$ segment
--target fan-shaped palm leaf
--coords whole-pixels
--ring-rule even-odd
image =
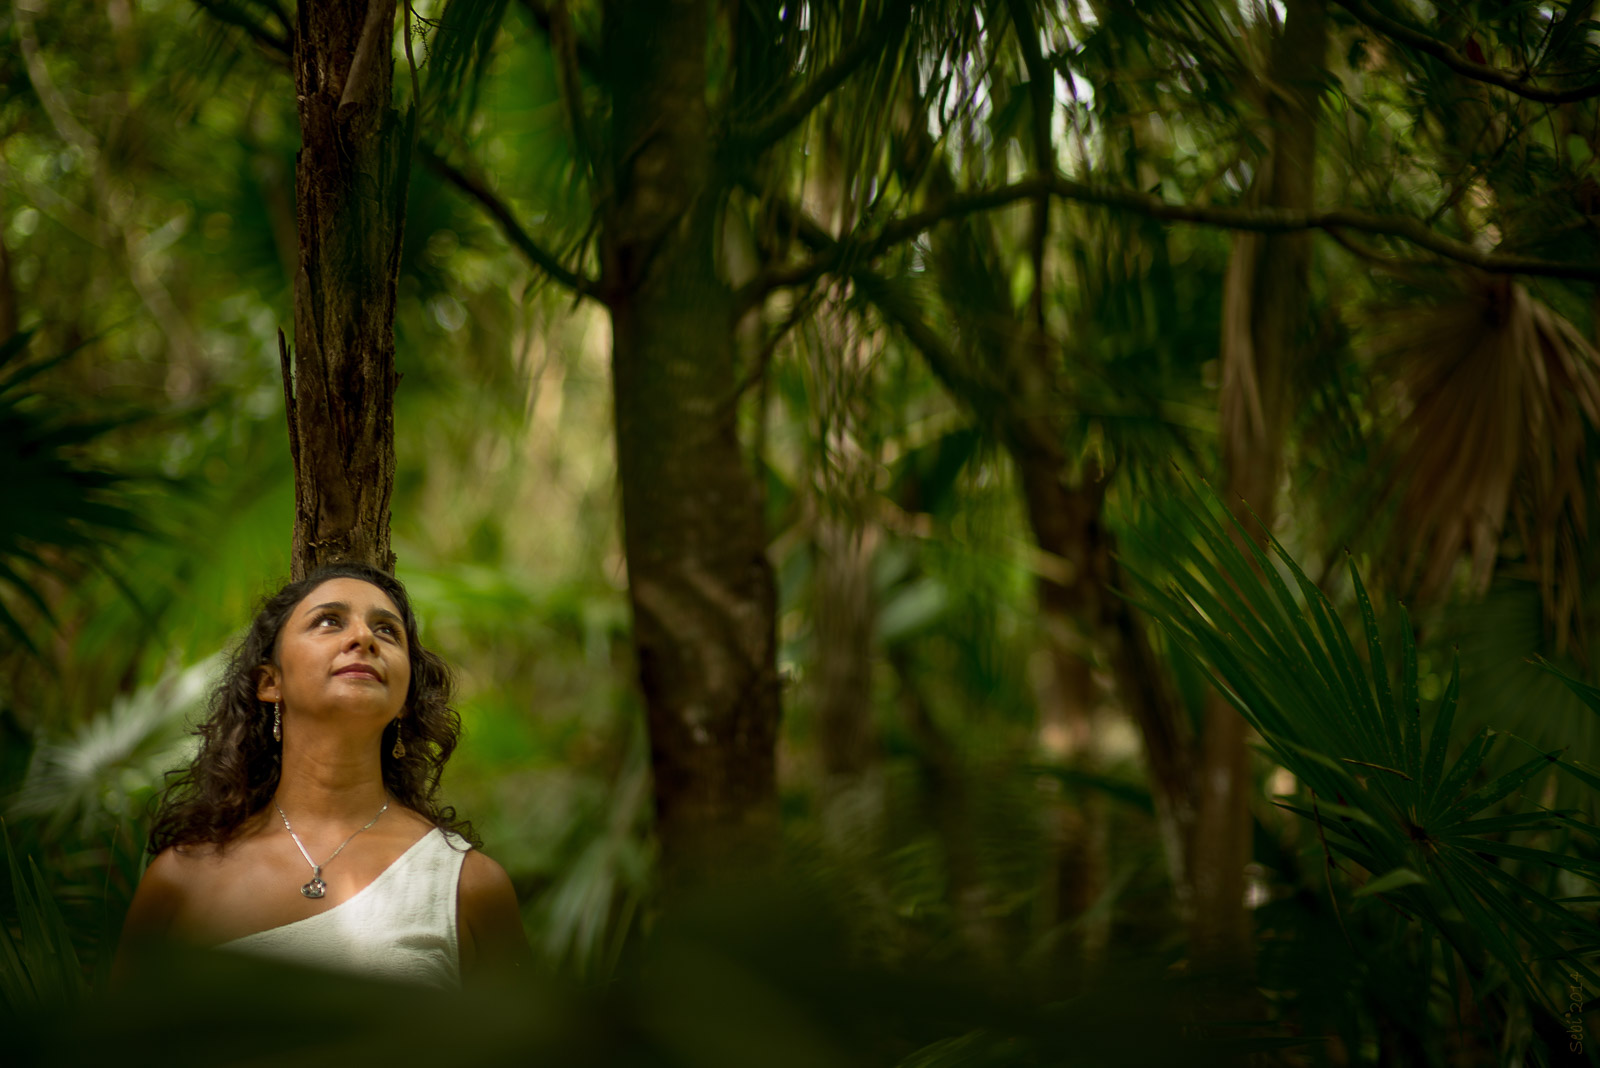
[[[39,743],[20,793],[11,807],[14,815],[46,819],[51,835],[57,835],[68,825],[86,826],[133,817],[138,799],[160,784],[163,773],[184,763],[183,748],[193,740],[184,738],[184,729],[198,714],[217,667],[217,657],[213,657],[166,676],[126,697],[117,697],[109,709],[85,723],[67,740]]]
[[[1366,894],[1381,896],[1450,941],[1474,975],[1495,960],[1531,1003],[1544,1008],[1543,1026],[1552,1029],[1559,1014],[1551,997],[1557,960],[1592,983],[1600,978],[1578,955],[1600,944],[1600,929],[1589,915],[1544,894],[1516,874],[1525,866],[1553,869],[1590,882],[1600,880],[1600,863],[1556,850],[1508,841],[1513,835],[1560,830],[1600,833],[1566,814],[1527,803],[1506,804],[1555,766],[1580,777],[1590,773],[1553,753],[1537,753],[1495,779],[1478,781],[1485,755],[1504,735],[1484,729],[1449,760],[1460,680],[1454,667],[1427,737],[1422,729],[1416,650],[1403,613],[1398,653],[1382,639],[1376,616],[1353,562],[1349,570],[1367,654],[1363,658],[1333,605],[1274,538],[1264,551],[1209,492],[1199,503],[1183,498],[1160,505],[1170,536],[1141,545],[1141,557],[1170,561],[1168,576],[1138,575],[1149,611],[1164,624],[1178,645],[1201,662],[1216,686],[1262,736],[1273,758],[1310,789],[1309,802],[1283,806],[1316,822],[1333,852],[1367,870]],[[1388,665],[1399,659],[1399,688],[1392,686]]]
[[[1455,299],[1398,316],[1385,346],[1407,408],[1383,491],[1399,501],[1394,537],[1402,544],[1406,580],[1425,596],[1443,595],[1462,553],[1471,556],[1471,584],[1478,593],[1487,589],[1509,520],[1513,520],[1528,563],[1537,577],[1548,621],[1554,626],[1557,650],[1566,648],[1577,621],[1582,546],[1587,532],[1586,495],[1590,479],[1586,434],[1600,426],[1600,356],[1572,324],[1514,282],[1475,281]]]

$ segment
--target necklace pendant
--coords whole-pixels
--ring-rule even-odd
[[[312,879],[300,888],[301,894],[308,899],[319,899],[325,896],[327,884],[320,878],[322,865],[315,862],[293,829],[281,807],[274,802],[287,831],[307,863],[313,867]],[[358,835],[373,826],[388,808],[387,799],[376,815],[366,824],[355,831],[341,843],[323,863],[331,862]]]

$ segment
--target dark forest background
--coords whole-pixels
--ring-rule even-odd
[[[443,785],[514,879],[544,986],[482,996],[475,1019],[537,1022],[478,1031],[484,1060],[532,1048],[589,1063],[1135,1064],[1207,1059],[1313,1065],[1578,1064],[1594,1059],[1585,1009],[1598,989],[1597,848],[1600,508],[1600,17],[1592,0],[1520,3],[1390,0],[417,0],[12,1],[0,13],[0,785],[11,862],[0,904],[0,1002],[38,1056],[70,1032],[101,1042],[145,1011],[126,1002],[75,1033],[71,1005],[100,997],[161,773],[186,759],[210,678],[259,597],[317,562],[352,557],[394,567],[418,601],[426,641],[459,669],[466,736]],[[360,1034],[364,996],[298,1036]],[[226,1012],[191,975],[192,1012]]]

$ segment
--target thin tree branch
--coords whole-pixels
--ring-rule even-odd
[[[1052,192],[1065,199],[1123,209],[1154,218],[1265,233],[1281,233],[1312,229],[1325,230],[1340,228],[1399,239],[1442,257],[1490,273],[1562,278],[1571,280],[1600,281],[1600,265],[1567,262],[1508,253],[1484,252],[1469,244],[1435,232],[1414,217],[1383,215],[1343,209],[1321,212],[1274,208],[1231,208],[1168,204],[1157,197],[1131,190],[1089,186],[1057,175],[1052,181]]]
[[[821,298],[819,294],[814,291],[795,302],[785,320],[776,327],[755,355],[751,369],[733,389],[726,404],[719,409],[719,418],[725,418],[750,390],[759,385],[765,388],[772,358],[778,345],[796,326],[814,311]]]
[[[897,32],[904,28],[910,5],[909,0],[896,0],[883,14],[876,26],[860,36],[825,68],[816,74],[793,96],[754,123],[733,128],[731,140],[743,151],[755,153],[775,143],[801,123],[820,103],[868,59],[877,54]]]
[[[1008,0],[1014,28],[1028,73],[1035,176],[1043,178],[1053,173],[1056,166],[1051,134],[1051,121],[1054,104],[1054,74],[1045,63],[1039,41],[1038,29],[1033,21],[1027,0]],[[1042,334],[1044,326],[1045,258],[1049,232],[1050,195],[1046,190],[1035,198],[1030,250],[1034,275],[1030,311],[1035,327]]]
[[[554,38],[554,15],[549,5],[537,0],[521,0],[521,6],[535,26],[548,37]],[[580,67],[592,76],[596,76],[601,68],[600,56],[592,47],[573,34],[573,53]]]
[[[1600,265],[1558,261],[1509,253],[1484,252],[1464,242],[1436,233],[1414,217],[1380,215],[1344,209],[1322,212],[1264,207],[1233,207],[1175,204],[1133,189],[1089,185],[1057,175],[1047,179],[1031,178],[1006,186],[954,195],[935,207],[887,223],[876,236],[837,242],[820,248],[811,262],[765,272],[741,291],[742,298],[755,301],[772,288],[808,281],[826,272],[838,272],[848,250],[867,263],[897,245],[916,238],[939,223],[1033,199],[1043,192],[1068,200],[1123,210],[1157,219],[1252,232],[1271,233],[1342,229],[1398,239],[1445,258],[1486,272],[1600,282]]]
[[[576,295],[598,299],[599,294],[597,282],[568,269],[556,256],[539,245],[522,226],[508,205],[481,180],[444,159],[430,145],[418,144],[417,154],[430,169],[476,201],[495,219],[506,239],[535,266]]]
[[[594,281],[565,267],[556,256],[540,246],[522,226],[508,205],[481,180],[447,161],[431,146],[415,142],[414,151],[429,168],[473,199],[495,219],[506,239],[533,264],[554,280],[579,296],[598,298],[598,286]],[[239,26],[265,47],[279,53],[286,63],[292,55],[292,42],[277,37],[222,0],[194,0],[196,5],[225,23]],[[542,28],[549,29],[550,14],[533,0],[524,0],[524,5]],[[579,59],[583,59],[583,46],[574,40],[573,47]],[[414,72],[412,91],[416,92]]]
[[[807,285],[833,270],[840,259],[833,245],[823,254],[801,263],[778,266],[764,270],[736,290],[733,296],[734,313],[736,318],[741,317],[753,307],[761,302],[767,294],[777,289]]]
[[[980,419],[993,422],[1003,401],[1001,392],[974,379],[962,369],[962,362],[938,331],[927,323],[909,295],[857,258],[851,257],[840,241],[816,220],[795,205],[781,199],[774,202],[778,222],[816,254],[815,263],[825,257],[851,264],[850,278],[864,297],[877,307],[887,322],[898,328],[923,355],[936,375],[956,393],[966,398]]]
[[[557,0],[550,14],[550,23],[546,31],[556,60],[558,82],[572,134],[581,160],[591,179],[597,176],[597,161],[593,143],[590,137],[583,105],[583,91],[577,54],[578,41],[565,0]]]
[[[1498,147],[1488,157],[1465,169],[1465,173],[1454,181],[1450,194],[1442,200],[1424,221],[1430,227],[1448,211],[1453,208],[1478,179],[1498,163],[1512,144],[1522,137],[1525,127],[1520,115],[1514,113],[1515,125],[1508,121],[1506,133]],[[1474,152],[1481,139],[1473,145]]]
[[[277,14],[286,29],[286,35],[280,36],[224,0],[193,0],[196,5],[218,21],[241,28],[269,54],[269,58],[278,65],[288,66],[292,60],[293,52],[292,34],[287,34],[288,24],[282,11],[278,9]]]
[[[1386,268],[1409,265],[1416,266],[1415,261],[1395,261],[1373,249],[1354,240],[1337,228],[1330,228],[1326,232],[1332,240],[1354,256],[1377,267]]]
[[[1592,83],[1567,89],[1552,89],[1534,84],[1526,77],[1471,60],[1449,45],[1428,33],[1383,14],[1365,0],[1333,0],[1362,23],[1401,44],[1433,57],[1450,69],[1466,78],[1502,88],[1527,99],[1556,104],[1585,100],[1600,96],[1600,83]]]
[[[293,21],[290,13],[279,0],[255,0],[255,2],[271,11],[284,31],[286,39],[292,42],[295,30]]]
[[[977,417],[992,433],[998,429],[1005,404],[1005,395],[975,378],[964,370],[962,361],[939,333],[921,316],[908,295],[899,291],[885,278],[863,266],[852,272],[851,278],[857,289],[923,356],[931,370],[956,394],[965,397]]]

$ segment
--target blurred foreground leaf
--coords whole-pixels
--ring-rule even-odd
[[[1041,984],[1005,976],[978,976],[956,965],[897,971],[860,964],[844,951],[838,928],[795,894],[740,887],[736,893],[705,896],[681,909],[604,983],[585,987],[538,973],[447,992],[316,973],[219,952],[176,950],[118,991],[98,996],[82,1008],[56,1007],[7,1019],[7,1064],[115,1063],[164,1065],[279,1064],[310,1056],[347,1066],[428,1063],[450,1064],[669,1065],[696,1068],[924,1065],[1099,1066],[1154,1064],[1217,1065],[1236,1062],[1249,1040],[1206,1038],[1195,1028],[1200,981],[1172,978],[1163,962],[1129,955],[1091,975],[1068,970]]]
[[[51,837],[73,826],[83,832],[138,817],[138,806],[161,783],[164,773],[187,763],[195,740],[185,737],[185,728],[202,715],[203,704],[218,668],[218,655],[170,673],[131,694],[114,698],[111,708],[83,723],[65,740],[39,742],[21,790],[10,808],[15,816],[41,819]]]
[[[29,859],[28,865],[31,879],[25,879],[4,825],[0,821],[0,838],[4,838],[11,908],[0,916],[0,1006],[8,1015],[19,1017],[75,1005],[87,992],[87,985],[63,917],[37,866]]]

